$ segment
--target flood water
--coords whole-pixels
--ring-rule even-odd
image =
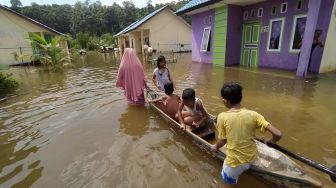
[[[170,127],[161,117],[147,106],[141,107],[128,106],[120,89],[114,88],[119,62],[112,54],[90,54],[82,57],[74,57],[75,68],[59,73],[38,72],[35,68],[13,68],[9,70],[20,83],[19,91],[9,96],[5,102],[0,103],[0,187],[48,187],[52,188],[67,187],[75,188],[90,187],[137,187],[181,187],[185,188],[204,187],[223,187],[220,176],[220,172],[222,163],[198,148],[179,131]],[[191,63],[191,54],[179,54],[174,56],[179,61],[166,64],[170,70],[179,94],[185,87],[195,87],[197,96],[201,98],[209,113],[215,115],[226,110],[222,103],[219,92],[223,82],[233,81],[242,83],[244,90],[243,106],[261,112],[273,125],[281,129],[284,135],[279,144],[291,150],[329,166],[336,164],[336,96],[336,73],[330,73],[302,80],[294,77],[295,73],[262,69],[257,70],[237,67],[227,68]],[[265,184],[253,176],[244,174],[236,188],[254,187],[267,188]],[[326,188],[336,187],[326,175],[303,165],[305,169],[324,182]],[[155,65],[147,64],[145,68],[149,85],[153,87],[151,75]],[[166,58],[173,58],[171,54]]]

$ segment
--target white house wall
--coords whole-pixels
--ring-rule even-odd
[[[50,32],[42,27],[41,27],[26,20],[14,14],[0,8],[0,64],[11,64],[18,63],[14,59],[12,54],[14,51],[20,54],[20,47],[21,47],[23,54],[27,54],[31,55],[32,51],[30,43],[26,38],[28,37],[28,32]],[[29,58],[25,58],[25,61],[29,61]]]
[[[336,54],[335,52],[336,46],[336,4],[335,2],[334,5],[330,21],[329,26],[327,37],[325,42],[324,51],[321,63],[319,73],[327,72],[336,70]]]
[[[150,46],[155,49],[159,52],[170,51],[191,51],[191,27],[181,20],[182,18],[178,17],[169,10],[165,9],[145,23],[138,29],[150,29],[149,33],[150,39]],[[184,44],[184,47],[181,47],[180,44]]]

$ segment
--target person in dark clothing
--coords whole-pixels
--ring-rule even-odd
[[[324,44],[320,41],[319,37],[321,36],[322,32],[322,30],[320,29],[316,29],[315,31],[312,45],[311,50],[309,61],[308,67],[307,70],[309,70],[311,65],[311,61],[313,52],[316,47],[319,46],[323,48],[324,46]],[[301,48],[302,44],[302,38],[298,45],[299,48]],[[300,57],[300,52],[299,55]]]

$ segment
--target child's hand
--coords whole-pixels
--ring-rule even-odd
[[[200,126],[199,122],[194,122],[191,124],[197,128]]]
[[[214,153],[216,153],[218,150],[217,146],[215,145],[217,144],[211,146],[211,151]]]
[[[180,126],[180,128],[184,131],[185,131],[187,127],[186,124],[182,123]]]

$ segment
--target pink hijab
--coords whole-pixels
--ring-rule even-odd
[[[146,81],[144,71],[142,65],[140,61],[136,55],[134,50],[130,48],[125,48],[125,52],[124,53],[119,67],[117,79],[116,86],[125,90],[125,97],[129,100],[135,103],[139,102],[144,99],[143,98],[143,89],[144,89],[146,85]]]

